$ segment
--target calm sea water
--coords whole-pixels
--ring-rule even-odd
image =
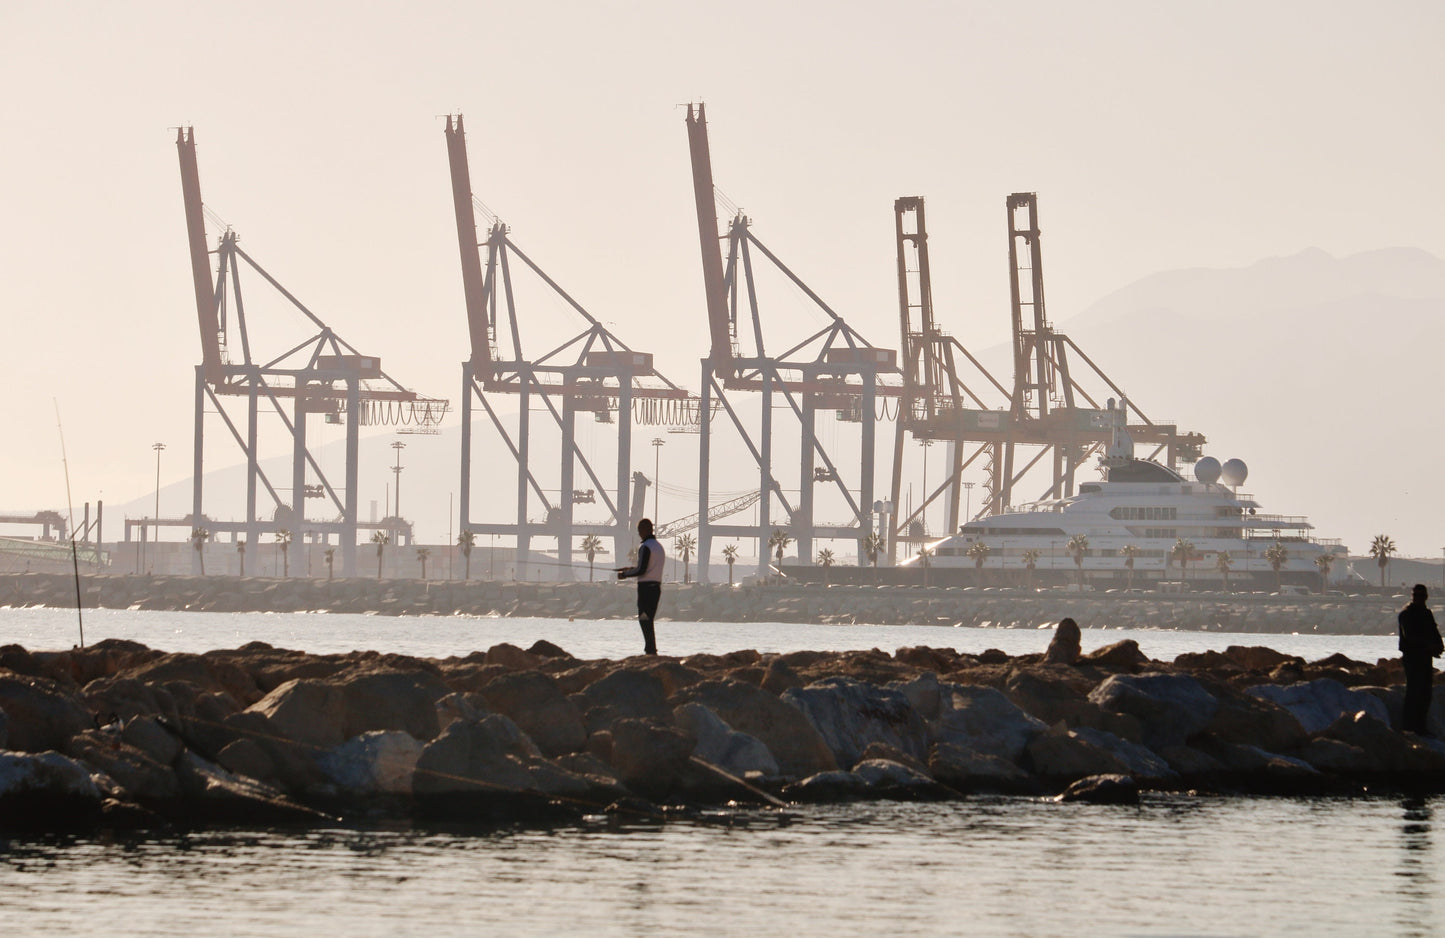
[[[1445,820],[1445,799],[1284,799],[1154,796],[1138,807],[1062,805],[1029,798],[980,798],[949,804],[810,806],[779,813],[752,811],[641,825],[594,817],[570,826],[522,829],[386,828],[211,830],[159,836],[63,836],[0,840],[0,903],[6,934],[311,936],[320,935],[764,935],[1430,935],[1445,923],[1445,857],[1437,830]],[[87,615],[87,641],[125,637],[167,650],[199,651],[257,640],[321,653],[367,648],[429,656],[461,654],[505,641],[524,646],[543,637],[583,657],[624,657],[640,644],[634,623],[540,619],[402,618],[359,616],[94,612]],[[1047,632],[973,629],[663,622],[663,652],[895,647],[917,644],[1024,652],[1044,648]],[[1130,636],[1155,658],[1231,644],[1265,644],[1314,659],[1338,651],[1366,661],[1393,653],[1388,638],[1099,631],[1085,631],[1085,649]],[[0,641],[40,650],[75,643],[74,614],[47,610],[0,610]]]
[[[87,644],[106,638],[131,639],[161,650],[194,652],[233,647],[255,640],[316,653],[374,650],[428,657],[461,656],[505,642],[525,648],[543,638],[582,658],[621,658],[642,652],[642,641],[636,621],[449,616],[443,617],[399,617],[345,614],[154,612],[126,610],[86,610],[84,624]],[[672,622],[663,617],[657,627],[660,651],[671,656],[753,649],[766,652],[879,648],[891,652],[901,647],[923,645],[976,652],[995,647],[1011,654],[1042,652],[1047,646],[1052,630],[899,625],[839,625],[761,623]],[[1171,660],[1180,653],[1240,645],[1264,645],[1314,661],[1339,651],[1357,660],[1372,661],[1397,654],[1394,636],[1271,635],[1157,630],[1085,629],[1081,639],[1085,652],[1128,637],[1137,640],[1145,653],[1158,660]],[[0,644],[17,643],[33,650],[67,649],[78,642],[79,627],[74,609],[0,608]]]

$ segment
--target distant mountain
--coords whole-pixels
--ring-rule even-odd
[[[1252,469],[1246,486],[1273,513],[1310,515],[1323,537],[1342,537],[1353,552],[1363,552],[1373,534],[1389,533],[1404,552],[1431,556],[1445,544],[1438,479],[1445,449],[1437,429],[1445,393],[1440,374],[1440,350],[1445,347],[1445,261],[1419,250],[1396,247],[1336,259],[1318,248],[1236,269],[1193,269],[1157,273],[1116,291],[1060,326],[1154,419],[1172,420],[1208,436],[1211,455],[1243,458]]]

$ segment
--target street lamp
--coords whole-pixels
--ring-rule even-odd
[[[919,516],[925,543],[928,531],[926,521],[926,511],[929,498],[929,491],[927,487],[927,452],[933,440],[924,438],[918,441],[923,448],[922,500],[920,505]]]
[[[658,506],[658,499],[660,492],[659,476],[660,456],[660,450],[665,444],[665,440],[659,437],[653,439],[651,444],[654,448],[655,452],[655,466],[653,483],[654,485],[654,510],[653,514],[655,521],[659,526],[661,524]]]
[[[155,505],[154,511],[155,529],[153,540],[158,542],[159,530],[159,496],[160,474],[160,455],[167,445],[161,442],[155,442],[152,447],[156,454],[156,472]]]
[[[400,519],[399,499],[400,487],[399,481],[402,468],[400,461],[400,452],[407,445],[403,442],[398,440],[390,444],[396,454],[393,470],[395,477],[395,508],[393,514],[398,523]],[[400,530],[393,531],[393,539],[399,543]]]

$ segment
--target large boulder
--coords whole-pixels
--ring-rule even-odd
[[[1261,697],[1239,692],[1233,688],[1221,687],[1216,694],[1218,706],[1205,731],[1226,742],[1254,745],[1272,752],[1293,751],[1306,741],[1308,734],[1293,713],[1278,704]]]
[[[1149,673],[1138,675],[1114,675],[1104,681],[1090,693],[1089,700],[1107,711],[1129,714],[1139,719],[1143,726],[1143,742],[1153,748],[1184,744],[1189,737],[1205,729],[1218,708],[1218,701],[1193,676],[1178,674]]]
[[[414,775],[424,747],[422,743],[404,731],[369,731],[350,739],[319,757],[318,764],[325,777],[344,793],[355,796],[388,795],[411,795]]]
[[[75,693],[48,679],[14,674],[0,674],[0,709],[8,718],[8,745],[10,749],[25,752],[40,752],[48,750],[63,750],[72,736],[95,725],[94,716]]]
[[[94,780],[90,769],[82,763],[53,750],[37,754],[0,751],[0,830],[15,828],[51,829],[57,824],[75,823],[97,817],[101,807],[102,793]]]
[[[1053,664],[1076,665],[1081,657],[1081,632],[1075,620],[1071,618],[1065,618],[1060,621],[1049,644],[1044,657],[1045,662]]]
[[[95,680],[85,686],[82,695],[83,702],[104,725],[117,720],[129,721],[133,718],[163,716],[173,721],[180,715],[176,698],[163,685],[147,684],[131,677],[113,676]]]
[[[929,728],[932,740],[1015,761],[1022,755],[1031,740],[1047,728],[1046,724],[1024,712],[996,688],[946,683],[942,687],[940,715]]]
[[[144,751],[123,741],[107,731],[92,729],[76,735],[68,742],[66,754],[107,775],[133,800],[159,801],[175,797],[179,791],[178,781],[169,764],[160,762]]]
[[[1141,651],[1136,640],[1126,639],[1100,648],[1081,656],[1080,661],[1089,664],[1117,671],[1137,672],[1149,664],[1149,658]]]
[[[545,755],[552,756],[579,751],[585,745],[587,736],[581,712],[575,703],[565,695],[554,679],[535,670],[511,671],[494,679],[482,688],[480,695],[487,707],[512,719],[536,744]]]
[[[1388,725],[1389,715],[1386,705],[1372,694],[1357,690],[1351,690],[1334,680],[1322,678],[1312,681],[1295,683],[1283,686],[1271,684],[1259,685],[1248,688],[1247,693],[1282,706],[1293,714],[1307,733],[1314,734],[1328,727],[1342,716],[1350,716],[1361,711]]]
[[[868,744],[876,741],[888,744],[919,760],[927,758],[928,735],[926,722],[912,707],[907,696],[899,691],[864,683],[847,677],[833,677],[784,692],[781,699],[801,710],[826,741],[840,765],[854,765]]]
[[[286,822],[328,820],[325,815],[290,800],[279,790],[256,779],[234,773],[187,750],[178,757],[175,768],[182,792],[189,800],[185,808],[202,819],[246,823]]]
[[[1147,747],[1124,739],[1102,730],[1085,727],[1080,727],[1073,731],[1075,737],[1115,757],[1126,766],[1129,776],[1155,783],[1167,783],[1177,781],[1178,776],[1167,760]]]
[[[939,782],[961,792],[1014,792],[1028,787],[1029,776],[1013,762],[998,756],[977,752],[962,746],[946,743],[936,743],[931,747],[927,767],[931,776]]]
[[[156,762],[167,766],[172,765],[184,747],[183,743],[173,731],[166,728],[154,717],[138,717],[124,722],[121,735],[124,742],[143,752]]]
[[[778,764],[763,742],[755,737],[734,730],[710,709],[697,702],[680,705],[674,712],[674,720],[678,727],[697,740],[693,755],[740,778],[753,771],[767,777],[779,775]]]
[[[607,715],[604,722],[610,723],[618,719],[647,719],[662,723],[671,722],[671,709],[662,679],[647,671],[634,668],[619,668],[593,682],[573,697],[573,701],[584,715],[594,710]],[[587,715],[588,730],[595,731],[608,728],[592,717]]]
[[[320,750],[329,750],[347,739],[347,723],[345,699],[340,689],[331,683],[314,679],[294,679],[279,686],[249,708],[248,712],[257,713],[267,717],[275,731],[286,738]]]
[[[440,730],[436,702],[451,691],[436,673],[423,669],[405,670],[382,668],[335,678],[344,698],[346,719],[343,732],[345,739],[374,730],[400,730],[422,741],[434,738]]]
[[[506,795],[530,789],[532,780],[526,764],[533,755],[519,738],[523,735],[513,722],[497,713],[479,722],[458,721],[451,724],[438,736],[427,744],[416,762],[413,789],[417,796],[440,795]]]
[[[1364,751],[1366,764],[1376,773],[1418,772],[1438,775],[1445,772],[1445,755],[1415,741],[1411,736],[1391,729],[1389,725],[1362,711],[1351,715],[1342,716],[1320,732],[1321,737],[1336,740]]]
[[[186,653],[170,653],[125,669],[119,674],[147,684],[167,684],[180,681],[192,684],[207,691],[227,693],[243,706],[254,702],[263,696],[251,675],[233,661]]]
[[[684,730],[647,720],[624,718],[613,724],[611,764],[626,787],[646,796],[656,798],[668,794],[690,775],[690,758],[698,741]]]
[[[1054,781],[1073,780],[1093,775],[1130,774],[1127,761],[1109,747],[1097,745],[1077,731],[1057,727],[1038,735],[1028,744],[1025,755],[1036,776]]]
[[[743,682],[726,680],[703,682],[685,689],[672,700],[677,705],[695,701],[709,708],[734,730],[755,737],[761,741],[776,760],[781,774],[800,778],[837,768],[837,762],[827,743],[801,710],[763,689]]]

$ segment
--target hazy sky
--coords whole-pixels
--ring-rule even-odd
[[[968,344],[986,346],[1007,336],[1006,193],[1039,192],[1050,313],[1058,324],[1113,290],[1160,269],[1241,265],[1315,246],[1337,255],[1406,244],[1445,257],[1440,90],[1445,87],[1445,8],[1436,2],[972,3],[631,3],[37,3],[12,0],[0,6],[0,118],[7,139],[0,151],[0,377],[8,428],[0,470],[0,509],[53,507],[65,500],[52,398],[63,412],[75,500],[126,501],[154,485],[152,441],[168,442],[163,481],[189,474],[192,370],[199,357],[172,127],[195,125],[205,203],[239,231],[243,246],[363,352],[377,352],[402,383],[456,400],[466,339],[441,114],[466,113],[475,193],[511,225],[515,241],[633,346],[651,349],[674,379],[693,388],[707,343],[682,103],[707,101],[717,187],[753,217],[756,233],[875,344],[897,346],[892,199],[909,193],[927,196],[936,305]],[[1401,548],[1432,554],[1440,548],[1424,540]]]

